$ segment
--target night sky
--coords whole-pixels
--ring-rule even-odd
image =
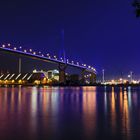
[[[135,75],[139,75],[140,71],[139,55],[140,51],[139,41],[140,37],[140,18],[136,18],[135,14],[135,10],[132,6],[132,0],[71,0],[67,1],[57,0],[43,0],[45,1],[37,0],[39,1],[31,0],[26,1],[24,0],[4,0],[0,2],[0,40],[1,44],[6,43],[10,43],[16,46],[22,46],[26,48],[30,48],[38,50],[42,50],[50,53],[51,54],[60,56],[62,54],[63,46],[62,32],[64,29],[64,46],[66,54],[66,57],[71,58],[71,59],[92,65],[96,68],[99,74],[104,67],[107,75],[121,75],[122,73],[127,74],[131,71],[133,71]]]

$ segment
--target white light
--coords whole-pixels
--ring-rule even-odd
[[[25,74],[25,76],[21,79],[24,80],[25,79],[28,74],[29,73]]]
[[[46,55],[49,56],[49,54]]]
[[[41,54],[40,50],[39,53],[40,54]]]
[[[36,73],[37,72],[36,68],[34,71],[33,69],[33,73]]]
[[[15,50],[18,48],[14,47],[14,51]]]
[[[130,76],[132,75],[128,75],[128,78],[132,77]]]
[[[2,47],[5,48],[5,45],[3,43]]]
[[[19,48],[22,49],[21,45]]]
[[[32,49],[28,50],[31,52],[32,52]]]
[[[11,75],[9,74],[3,79],[5,80]]]
[[[34,55],[36,55],[36,52],[33,52]]]
[[[25,54],[27,51],[28,50],[24,50]]]
[[[16,80],[20,77],[21,73],[16,77],[15,81]]]
[[[33,74],[32,74],[26,79],[29,80],[32,76]]]
[[[44,57],[43,53],[42,56],[43,57]]]
[[[12,45],[8,43],[9,48],[10,46]]]

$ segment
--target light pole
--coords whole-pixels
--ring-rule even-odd
[[[104,69],[102,71],[102,81],[104,85],[105,80],[105,76]]]
[[[133,79],[132,76],[133,76],[133,72],[131,70],[130,73],[130,80],[132,84]]]

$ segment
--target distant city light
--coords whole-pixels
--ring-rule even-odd
[[[36,73],[38,71],[35,69],[34,68],[33,73]]]

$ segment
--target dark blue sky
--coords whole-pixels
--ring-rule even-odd
[[[56,54],[58,55],[62,53],[62,49],[61,30],[65,29],[64,30],[64,44],[67,57],[89,64],[93,65],[97,70],[100,73],[103,67],[105,69],[107,74],[115,75],[119,75],[123,72],[124,73],[128,73],[131,69],[136,74],[140,73],[139,53],[140,51],[139,43],[140,27],[140,19],[135,17],[134,9],[131,5],[132,1],[130,0],[72,0],[68,1],[60,0],[43,0],[45,1],[37,0],[39,1],[31,0],[26,1],[20,0],[8,0],[10,1],[5,0],[0,2],[0,42],[5,43],[9,42],[17,46],[20,45],[27,48],[34,48],[38,50],[44,50],[49,52],[52,54]]]

